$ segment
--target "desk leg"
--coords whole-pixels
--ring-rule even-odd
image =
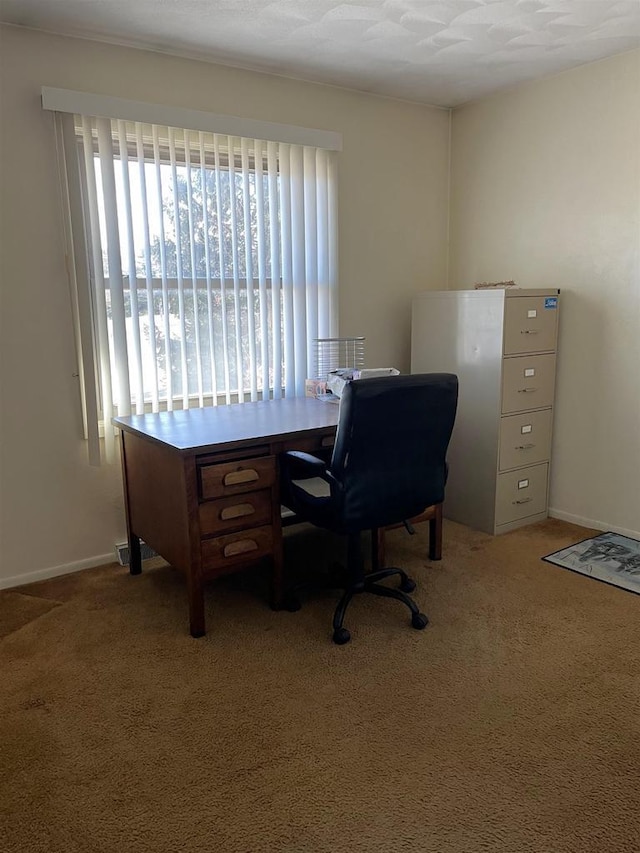
[[[142,571],[142,566],[140,540],[138,536],[130,532],[128,533],[129,554],[129,570],[131,575],[139,575]]]
[[[385,533],[384,528],[376,528],[371,530],[371,571],[375,572],[384,567],[385,561]]]
[[[277,484],[271,489],[272,515],[271,520],[273,540],[272,545],[272,551],[267,563],[271,571],[270,588],[270,603],[271,609],[277,611],[284,608],[284,547],[282,527],[280,492],[279,490],[280,476],[279,468]]]
[[[123,477],[125,513],[126,519],[127,535],[129,550],[129,570],[131,575],[137,575],[141,574],[142,568],[140,537],[133,533],[131,529],[129,498],[129,490],[127,464],[127,457],[125,439],[125,432],[121,430],[121,441],[120,445],[121,453],[121,461]]]
[[[280,547],[275,547],[274,552],[270,560],[272,573],[271,578],[271,608],[277,611],[282,609],[284,605],[284,561],[282,543],[280,543]]]
[[[442,559],[442,537],[443,515],[443,504],[436,504],[434,508],[434,515],[429,521],[429,558],[436,561]]]
[[[424,512],[429,512],[433,511],[430,516],[427,516],[429,521],[429,540],[428,555],[430,560],[437,561],[442,559],[443,511],[443,504],[438,504]],[[381,528],[377,532],[372,530],[372,554],[374,561],[377,553],[377,563],[380,568],[384,568],[386,559],[385,548],[385,530]],[[416,523],[426,519],[419,517],[411,520]],[[392,527],[399,527],[402,525],[395,525]]]
[[[187,577],[190,629],[191,637],[200,638],[206,634],[204,604],[204,591],[202,579],[194,577],[189,573]]]

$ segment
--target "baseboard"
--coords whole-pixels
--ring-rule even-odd
[[[20,575],[7,578],[0,578],[0,589],[5,589],[20,586],[55,577],[77,572],[86,569],[115,563],[113,551],[109,553],[74,562],[51,567]]]
[[[0,590],[16,587],[55,577],[73,573],[86,569],[115,563],[113,551],[105,554],[70,563],[55,566],[16,576],[5,578],[0,578]],[[591,519],[575,515],[549,507],[548,513],[550,517],[569,522],[583,527],[618,533],[640,541],[640,532],[616,526],[607,522]]]
[[[640,531],[636,531],[620,527],[607,522],[586,518],[561,511],[550,507],[548,513],[550,517],[566,521],[580,526],[605,531],[610,531],[635,539],[640,540]]]

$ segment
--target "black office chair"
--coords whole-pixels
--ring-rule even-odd
[[[338,644],[349,642],[350,633],[343,625],[346,608],[355,593],[366,592],[397,599],[410,608],[412,625],[416,630],[426,627],[428,620],[408,594],[415,589],[415,583],[399,568],[378,569],[374,552],[373,572],[365,575],[360,540],[362,530],[373,530],[372,542],[376,541],[378,529],[407,520],[420,514],[426,507],[443,502],[446,477],[446,454],[455,418],[458,390],[457,376],[450,374],[418,374],[360,380],[348,383],[343,390],[335,445],[330,463],[303,452],[290,451],[282,455],[282,503],[295,513],[296,518],[348,536],[348,553],[345,591],[336,608],[333,621],[333,641]],[[398,590],[377,582],[393,575],[401,576]],[[299,609],[296,587],[287,596],[288,609]]]

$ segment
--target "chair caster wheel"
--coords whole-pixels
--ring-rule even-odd
[[[347,629],[342,627],[334,630],[333,637],[333,642],[338,645],[343,645],[350,641],[350,633]]]
[[[418,630],[422,630],[427,626],[429,621],[426,615],[421,613],[417,613],[412,615],[412,627]]]
[[[405,593],[412,593],[416,588],[416,584],[414,580],[410,578],[406,578],[406,580],[403,580],[400,585],[400,590]]]
[[[298,612],[301,608],[301,602],[296,596],[292,595],[287,595],[284,600],[284,608],[289,612]]]

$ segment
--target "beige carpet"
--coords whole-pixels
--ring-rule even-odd
[[[420,584],[416,596],[432,622],[424,632],[411,630],[405,610],[394,601],[360,596],[347,616],[353,643],[338,648],[329,641],[333,596],[317,597],[296,614],[271,612],[264,604],[261,578],[249,575],[210,586],[207,638],[193,641],[187,634],[183,579],[168,567],[152,568],[136,579],[114,565],[1,593],[3,615],[24,607],[25,594],[41,608],[17,616],[0,644],[0,850],[34,853],[170,853],[415,853],[636,853],[640,848],[640,597],[540,561],[540,557],[589,535],[589,531],[553,520],[496,538],[447,523],[443,561],[432,564],[425,558],[426,530],[412,538],[398,530],[389,537],[389,557],[409,568]],[[298,533],[288,544],[289,559],[299,563],[324,557],[319,539]]]
[[[0,638],[5,637],[58,606],[58,602],[46,600],[37,594],[33,595],[8,590],[0,594]]]

